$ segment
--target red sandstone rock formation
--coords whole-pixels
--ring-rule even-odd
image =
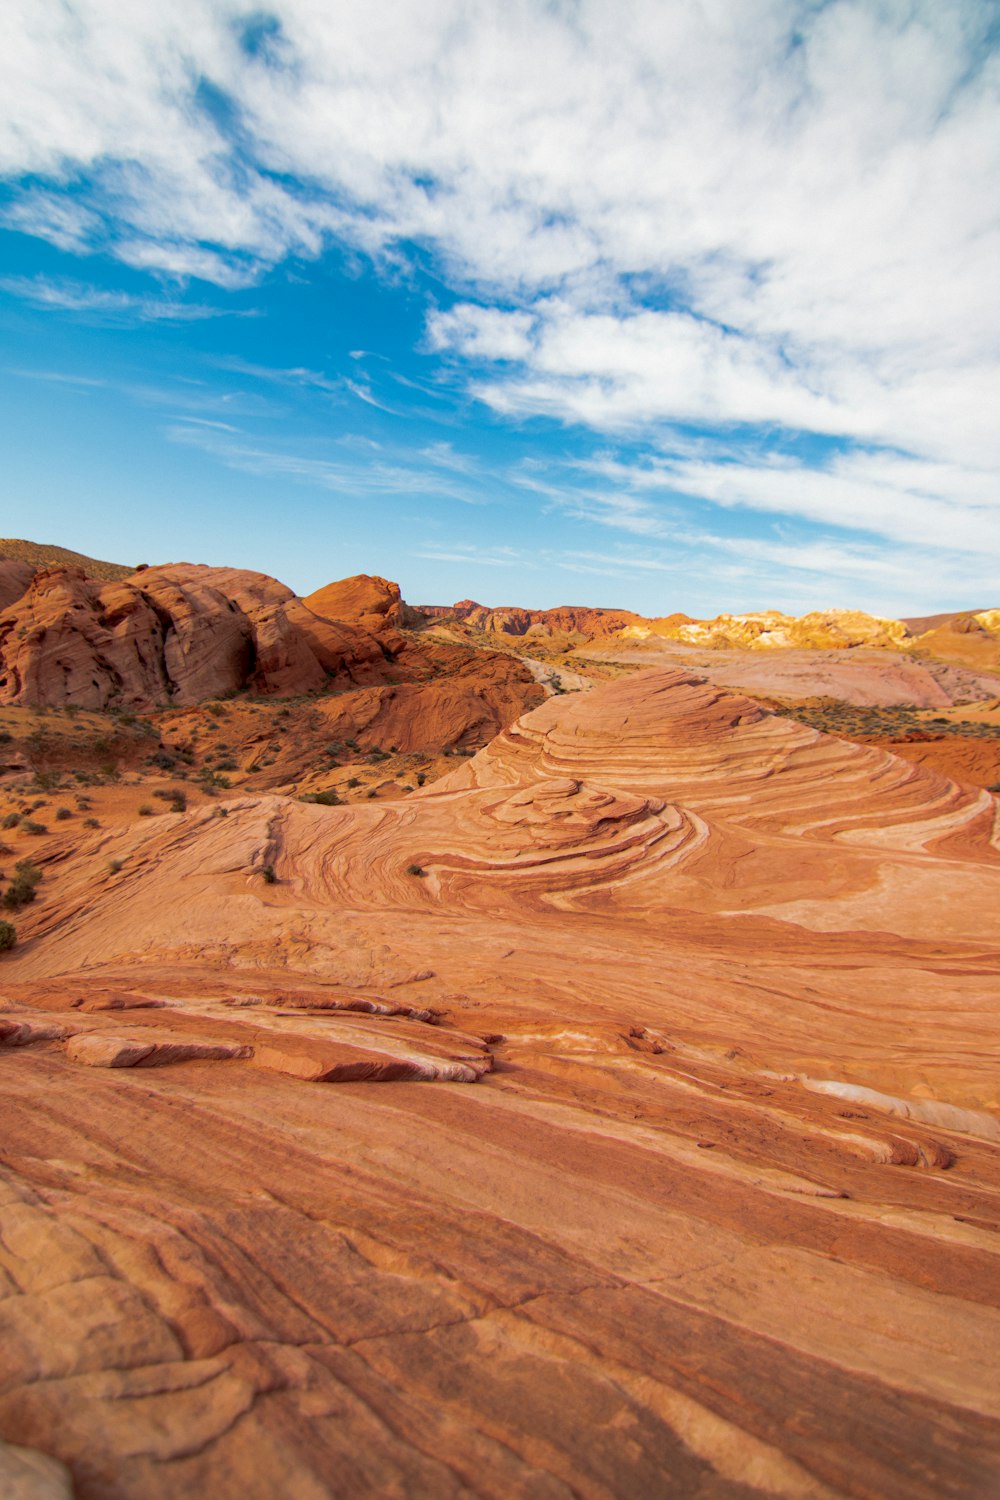
[[[0,610],[5,610],[22,596],[28,587],[36,570],[31,564],[25,561],[0,557]]]
[[[0,615],[0,703],[103,708],[113,703],[141,707],[163,702],[187,704],[247,687],[261,693],[295,694],[321,689],[332,679],[348,683],[380,680],[397,642],[376,639],[362,629],[318,618],[287,588],[268,576],[239,570],[179,564],[146,569],[120,582],[102,583],[71,567],[36,571],[24,593]]]
[[[0,1435],[67,1463],[80,1497],[463,1496],[780,1496],[806,1500],[982,1500],[1000,1473],[997,1028],[1000,802],[886,754],[827,737],[677,672],[648,672],[586,695],[550,699],[445,780],[400,803],[324,809],[275,798],[231,798],[224,819],[205,809],[53,845],[16,949],[3,960],[4,1233]]]
[[[545,610],[532,610],[515,607],[485,607],[471,600],[462,600],[447,610],[432,610],[427,612],[439,617],[448,616],[460,620],[481,631],[517,637],[526,636],[579,636],[588,639],[602,639],[616,634],[627,626],[658,625],[678,626],[689,622],[689,616],[676,613],[662,620],[650,621],[630,611],[576,606],[563,606]]]
[[[398,628],[408,623],[410,615],[401,598],[399,585],[378,576],[368,575],[357,575],[327,585],[307,597],[303,601],[312,612],[326,619],[355,623],[368,630],[378,630],[387,625]]]

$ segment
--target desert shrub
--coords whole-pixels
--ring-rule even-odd
[[[143,817],[153,816],[154,812],[153,806],[147,803],[143,803],[137,808],[138,816]]]
[[[358,788],[361,784],[360,779],[356,777],[350,777],[346,784],[350,788]]]
[[[341,799],[336,791],[331,789],[304,794],[298,799],[303,802],[328,806],[341,805]]]
[[[233,771],[238,770],[238,762],[234,759],[230,757],[216,761],[216,771]]]
[[[427,872],[423,867],[416,863],[411,863],[407,868],[406,873],[411,876],[418,877],[426,877]]]
[[[22,826],[25,832],[33,836],[40,836],[46,834],[48,830],[46,825],[31,819],[25,819]]]
[[[149,764],[153,765],[164,770],[172,770],[176,764],[176,758],[164,749],[158,749],[149,759]]]
[[[0,744],[7,744],[11,742],[13,737],[9,731],[5,730],[0,730]]]
[[[16,812],[11,812],[5,816],[0,826],[5,829],[11,829],[18,826],[21,820],[21,815]]]
[[[123,868],[124,860],[115,858],[107,861],[107,869],[110,874],[116,874]]]
[[[87,828],[98,828],[101,826],[97,818],[89,817],[83,821],[83,826]]]
[[[41,871],[30,860],[21,860],[16,864],[14,875],[3,897],[3,905],[7,910],[16,911],[35,900],[37,886],[41,879]]]
[[[55,816],[57,821],[64,821],[73,817],[73,813],[72,810],[66,807],[59,807],[56,811]]]
[[[426,774],[422,771],[417,773],[416,780],[418,787],[423,787],[426,781]]]
[[[273,884],[277,882],[277,878],[275,870],[272,864],[269,863],[264,865],[262,872],[262,877],[265,883],[269,884]]]
[[[230,789],[231,783],[226,775],[221,775],[207,767],[200,773],[199,779],[206,792],[213,791],[217,789]]]
[[[12,924],[6,921],[0,921],[0,951],[6,951],[12,948],[16,942],[16,930]]]

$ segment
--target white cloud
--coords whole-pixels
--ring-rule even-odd
[[[265,446],[251,437],[233,436],[239,430],[227,424],[184,418],[165,429],[169,441],[201,450],[231,469],[257,476],[282,476],[330,491],[352,501],[368,496],[412,496],[429,500],[446,499],[477,507],[486,503],[484,496],[440,472],[440,468],[426,468],[409,460],[405,453],[376,456],[370,453],[363,459],[344,461],[290,450],[276,445]]]
[[[376,257],[397,257],[408,240],[427,246],[462,301],[428,317],[428,345],[469,365],[470,388],[499,414],[537,415],[655,440],[668,424],[696,424],[731,438],[741,424],[771,424],[905,451],[911,459],[858,457],[817,473],[815,459],[783,468],[692,459],[673,468],[671,482],[721,507],[745,506],[975,550],[977,533],[997,517],[982,476],[1000,462],[1000,276],[1000,59],[990,33],[996,5],[975,0],[711,0],[583,0],[573,3],[366,0],[365,5],[275,0],[270,40],[256,51],[239,45],[248,12],[238,0],[177,0],[157,7],[109,0],[10,0],[1,70],[0,173],[33,178],[7,220],[67,247],[104,243],[129,265],[238,288],[289,254],[317,255],[332,237]],[[641,535],[643,512],[620,510]]]
[[[68,280],[43,277],[9,276],[0,279],[0,290],[45,309],[90,315],[103,320],[128,320],[186,322],[226,315],[229,309],[110,290]]]

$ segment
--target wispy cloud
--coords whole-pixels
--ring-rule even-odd
[[[74,281],[42,277],[10,276],[0,279],[0,290],[43,309],[80,314],[103,321],[186,322],[229,315],[232,309],[113,291]]]
[[[23,379],[38,380],[87,388],[99,388],[107,385],[107,381],[103,378],[79,375],[69,372],[46,370],[35,370],[19,367],[8,367],[8,373]]]
[[[408,462],[404,454],[383,456],[382,450],[366,459],[339,460],[265,445],[243,436],[232,435],[235,430],[216,423],[192,423],[185,421],[168,426],[166,436],[173,442],[202,450],[226,466],[249,474],[265,476],[281,475],[334,492],[351,499],[367,495],[419,497],[429,502],[444,498],[476,507],[487,503],[486,498],[436,471]]]

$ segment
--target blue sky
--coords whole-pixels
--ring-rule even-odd
[[[917,0],[741,0],[521,3],[288,0],[263,8],[216,0],[121,6],[106,0],[14,0],[10,45],[0,65],[0,421],[5,456],[0,531],[126,561],[193,560],[261,568],[303,592],[356,570],[389,575],[413,602],[598,603],[658,613],[856,605],[892,615],[999,603],[1000,301],[1000,7],[988,0],[934,6]]]

